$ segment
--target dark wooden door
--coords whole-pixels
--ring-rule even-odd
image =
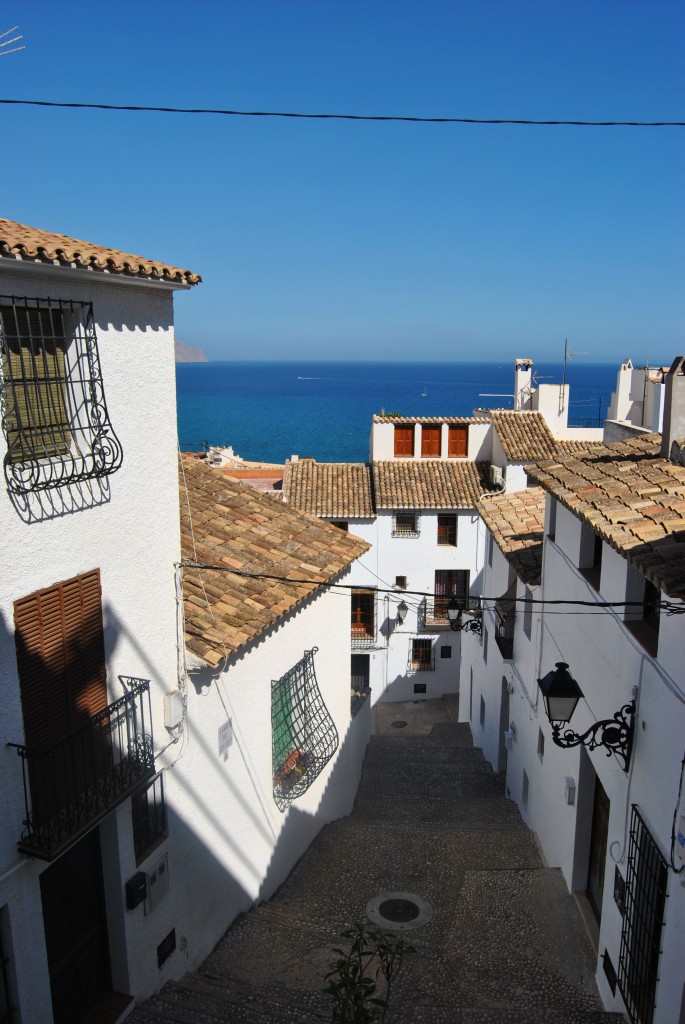
[[[588,899],[598,922],[600,921],[603,895],[610,803],[609,799],[598,778],[595,776],[595,789],[588,869],[587,892]]]
[[[94,829],[46,870],[40,878],[44,926],[55,1024],[77,1024],[111,986],[110,981],[109,954],[104,905],[99,830]]]

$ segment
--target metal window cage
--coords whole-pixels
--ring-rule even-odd
[[[652,1024],[656,1002],[656,992],[668,873],[667,863],[638,810],[637,805],[632,805],[629,848],[625,888],[625,898],[619,959],[618,984],[632,1024]]]
[[[305,652],[302,659],[282,677],[271,684],[273,798],[280,811],[284,811],[291,802],[301,796],[308,790],[337,750],[339,741],[337,729],[321,695],[315,672],[314,657],[319,649],[315,647]]]
[[[24,494],[110,475],[121,466],[122,448],[110,422],[105,398],[94,323],[92,303],[0,295],[0,409],[7,450],[4,459],[4,473],[10,493]]]
[[[417,514],[413,512],[398,512],[393,517],[392,532],[392,536],[397,537],[410,537],[415,538],[420,536],[420,529],[419,518]]]
[[[431,639],[415,638],[410,641],[407,669],[408,674],[423,671],[435,671],[435,649]]]

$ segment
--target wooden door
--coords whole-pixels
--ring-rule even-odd
[[[413,424],[396,424],[394,430],[394,455],[402,457],[410,457],[414,455],[414,428]]]
[[[609,799],[598,778],[595,776],[595,787],[587,882],[587,896],[598,922],[600,921],[603,895],[610,803]]]
[[[95,828],[40,875],[42,907],[54,1019],[54,1024],[77,1024],[111,986],[108,945],[102,877],[99,830]]]

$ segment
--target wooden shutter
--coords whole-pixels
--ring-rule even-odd
[[[9,455],[11,462],[20,462],[31,456],[44,458],[66,453],[71,447],[66,399],[66,343],[62,311],[56,309],[1,306],[0,320],[5,341],[2,368],[5,385],[6,406],[5,413]]]
[[[394,432],[394,456],[413,456],[414,452],[414,424],[396,424]]]
[[[440,425],[430,425],[432,426],[423,425],[421,437],[421,455],[424,457],[439,457],[441,453],[441,431],[442,429]]]
[[[468,457],[468,425],[450,425],[448,439],[448,457]]]
[[[14,608],[16,647],[24,721],[26,746],[40,748],[47,748],[56,740],[75,729],[107,706],[106,680],[99,569],[32,594],[16,602]]]

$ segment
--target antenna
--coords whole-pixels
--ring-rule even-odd
[[[8,50],[2,48],[9,46],[13,43],[18,42],[23,39],[23,35],[19,35],[0,43],[0,57],[25,49],[25,45],[18,46]],[[5,37],[18,30],[19,26],[16,25],[0,34],[0,40],[5,39]]]
[[[585,356],[591,354],[588,352],[573,352],[568,349],[568,340],[565,339],[563,368],[562,389],[560,396],[560,412],[563,407],[563,401],[564,389],[566,385],[566,375],[567,359],[579,356]]]

